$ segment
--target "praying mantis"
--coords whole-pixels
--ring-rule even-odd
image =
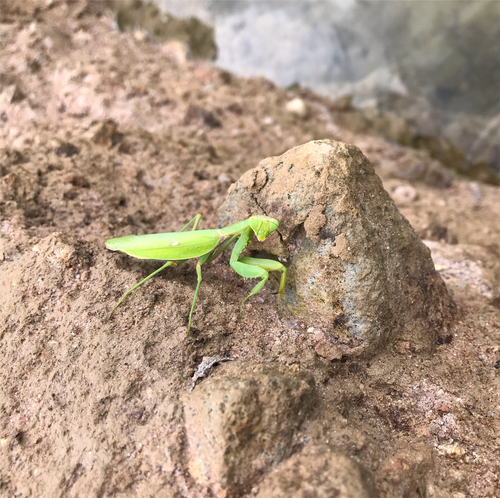
[[[242,302],[240,310],[240,315],[245,302],[253,295],[259,292],[268,280],[269,271],[278,271],[282,274],[278,292],[279,297],[285,288],[287,271],[286,267],[278,261],[241,256],[242,252],[250,242],[255,234],[258,240],[262,241],[278,228],[279,223],[276,219],[262,215],[252,216],[245,220],[220,229],[202,230],[196,230],[201,219],[201,214],[197,214],[180,232],[140,235],[131,235],[106,240],[105,246],[112,251],[119,251],[136,258],[148,260],[166,261],[165,264],[128,290],[121,298],[110,314],[110,317],[116,309],[131,292],[167,267],[175,267],[192,258],[199,258],[196,265],[197,279],[197,284],[189,316],[187,335],[190,334],[193,313],[202,278],[201,265],[212,261],[226,249],[236,240],[230,259],[230,266],[238,274],[245,278],[257,278],[261,279]],[[193,223],[193,229],[189,231],[184,231]]]

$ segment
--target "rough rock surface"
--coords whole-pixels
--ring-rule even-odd
[[[220,225],[224,226],[255,214],[265,214],[281,221],[277,236],[269,237],[263,246],[267,251],[288,260],[288,282],[283,296],[285,304],[298,318],[308,317],[310,325],[321,325],[329,332],[329,342],[338,346],[341,352],[375,350],[398,336],[418,347],[430,348],[441,329],[449,325],[454,307],[442,279],[435,270],[429,251],[408,222],[400,213],[368,161],[357,147],[329,140],[322,140],[295,147],[280,156],[264,159],[259,166],[249,171],[231,188],[227,199],[219,211]]]
[[[184,406],[189,457],[188,467],[193,478],[201,485],[209,486],[216,496],[239,496],[250,489],[256,480],[292,453],[294,434],[304,419],[311,411],[316,400],[313,378],[306,375],[297,376],[285,375],[274,369],[244,373],[240,366],[225,366],[214,376],[184,398]]]
[[[292,456],[263,482],[255,497],[260,498],[377,498],[378,496],[370,473],[352,459],[338,452],[332,451],[328,448],[314,448]]]

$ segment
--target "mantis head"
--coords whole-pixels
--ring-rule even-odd
[[[279,222],[275,219],[267,216],[259,215],[251,216],[248,220],[248,222],[258,239],[259,241],[263,241],[267,236],[278,228]]]

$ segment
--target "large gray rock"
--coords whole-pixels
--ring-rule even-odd
[[[282,301],[294,314],[325,333],[327,343],[338,350],[330,354],[331,358],[348,353],[372,352],[396,338],[407,341],[416,349],[430,349],[439,330],[448,324],[453,314],[454,305],[441,278],[436,272],[428,249],[398,210],[368,161],[355,146],[324,139],[296,147],[277,157],[267,158],[257,167],[247,172],[230,188],[227,200],[219,211],[220,226],[225,226],[254,214],[265,214],[279,220],[281,227],[258,248],[285,259],[289,274]]]

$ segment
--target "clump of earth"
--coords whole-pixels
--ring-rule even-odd
[[[0,494],[7,496],[261,496],[301,496],[313,489],[317,496],[496,497],[500,486],[498,448],[500,421],[500,219],[499,188],[458,178],[428,153],[343,129],[334,117],[340,106],[303,89],[283,90],[266,80],[238,78],[208,62],[191,60],[185,47],[177,42],[153,43],[141,32],[119,33],[105,4],[94,2],[9,2],[1,5],[0,156]],[[265,158],[276,157],[297,146],[318,139],[355,145],[373,166],[385,190],[431,252],[434,271],[447,287],[435,297],[449,296],[455,308],[447,324],[422,325],[420,337],[432,338],[427,349],[399,334],[366,355],[332,354],[323,344],[326,329],[279,303],[270,283],[248,301],[239,315],[240,304],[254,284],[231,271],[226,253],[205,268],[190,335],[186,336],[187,320],[196,283],[195,261],[168,269],[131,294],[110,319],[109,313],[123,293],[158,267],[158,263],[137,260],[105,250],[104,240],[122,235],[178,231],[199,212],[203,216],[199,228],[214,228],[230,187]]]

